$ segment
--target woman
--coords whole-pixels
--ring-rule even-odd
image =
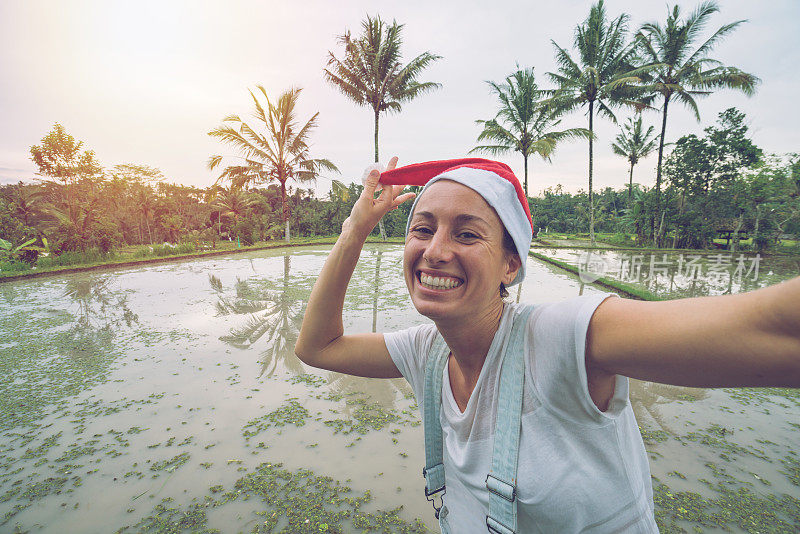
[[[405,377],[413,387],[426,423],[426,493],[445,493],[439,521],[444,532],[539,532],[656,532],[648,462],[628,398],[627,377],[693,387],[770,386],[800,387],[800,278],[746,294],[643,303],[606,294],[573,298],[564,302],[527,306],[503,302],[505,287],[521,281],[531,238],[531,219],[519,182],[506,165],[477,159],[424,163],[397,169],[394,157],[386,173],[372,172],[313,288],[295,351],[305,363],[325,369],[367,377]],[[400,193],[404,184],[423,185],[409,215],[404,252],[404,276],[414,307],[434,322],[396,333],[343,335],[342,314],[345,292],[366,237],[384,214],[415,195]],[[514,382],[518,377],[517,408],[509,408]],[[384,187],[378,199],[373,198],[380,181]]]

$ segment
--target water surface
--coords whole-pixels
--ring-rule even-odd
[[[361,379],[307,367],[292,354],[307,299],[330,246],[276,250],[0,284],[0,531],[84,532],[204,530],[280,532],[422,532],[436,529],[432,511],[422,492],[424,454],[419,416],[413,395],[406,381]],[[766,522],[777,532],[796,532],[800,526],[798,442],[800,395],[777,390],[698,390],[632,381],[631,399],[651,456],[660,523],[664,529],[756,531]],[[345,330],[351,332],[396,330],[424,322],[410,304],[402,277],[402,248],[398,245],[369,245],[362,254],[345,302]],[[530,258],[525,284],[511,289],[511,300],[546,302],[599,291],[577,277]]]

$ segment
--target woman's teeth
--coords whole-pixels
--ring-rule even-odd
[[[420,276],[420,281],[424,286],[435,289],[451,289],[460,286],[462,282],[459,280],[454,278],[440,277],[436,277],[421,273]]]

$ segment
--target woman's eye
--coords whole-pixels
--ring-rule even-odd
[[[461,238],[468,239],[476,239],[478,236],[475,234],[471,232],[462,232],[459,234]]]
[[[414,232],[426,234],[432,234],[432,230],[430,228],[424,227],[415,227],[410,231]]]

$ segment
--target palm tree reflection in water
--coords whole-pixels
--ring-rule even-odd
[[[372,332],[374,333],[378,331],[376,329],[377,325],[377,319],[378,303],[380,280],[380,268],[382,252],[381,250],[377,250],[377,256],[376,261],[374,282],[373,303],[373,309]]]
[[[668,425],[660,406],[679,401],[699,401],[710,397],[707,389],[684,387],[636,380],[630,379],[630,401],[637,420],[641,427],[647,426],[644,421],[652,420],[663,430],[676,437],[680,435]]]
[[[297,284],[290,285],[290,257],[287,253],[284,257],[284,271],[281,290],[255,287],[262,282],[268,285],[270,281],[237,280],[234,298],[225,296],[222,282],[215,275],[208,275],[211,286],[218,294],[217,311],[219,315],[235,314],[240,315],[249,314],[247,321],[241,326],[231,330],[229,334],[220,338],[224,342],[241,349],[249,349],[262,338],[266,338],[266,347],[262,354],[260,376],[273,376],[280,361],[288,371],[298,375],[304,372],[302,364],[292,352],[298,336],[304,313],[305,303],[308,297],[308,291],[297,288]]]
[[[298,336],[313,278],[306,280],[290,279],[291,256],[285,254],[283,280],[274,285],[271,280],[238,280],[234,287],[234,295],[228,296],[222,282],[217,276],[209,275],[209,283],[218,296],[216,307],[218,315],[248,315],[246,322],[220,338],[223,342],[240,349],[249,349],[262,340],[265,348],[261,353],[261,367],[259,376],[274,376],[280,362],[286,370],[295,375],[306,373],[304,366],[292,351]],[[352,411],[362,406],[360,399],[366,400],[369,405],[377,404],[385,411],[395,410],[398,399],[413,397],[410,387],[403,379],[383,380],[368,379],[331,372],[325,374],[332,393],[355,399],[356,403],[343,403],[342,414],[352,419]],[[362,275],[354,277],[356,287],[359,279],[366,281],[371,278],[373,283],[352,292],[355,308],[367,303],[358,296],[369,298],[372,310],[372,329],[376,331],[379,305],[386,305],[385,299],[380,299],[382,290],[387,290],[381,279],[382,250],[372,251],[375,259],[374,275],[367,277]],[[387,266],[393,273],[400,270],[401,257],[397,265],[391,262]],[[368,263],[363,266],[369,270],[372,266]]]
[[[78,310],[74,325],[60,336],[59,344],[65,354],[75,359],[92,359],[96,356],[110,353],[113,347],[111,341],[114,336],[124,326],[130,328],[138,322],[138,316],[130,310],[127,304],[127,297],[111,289],[111,279],[107,277],[89,277],[67,279],[64,295],[78,304]]]

